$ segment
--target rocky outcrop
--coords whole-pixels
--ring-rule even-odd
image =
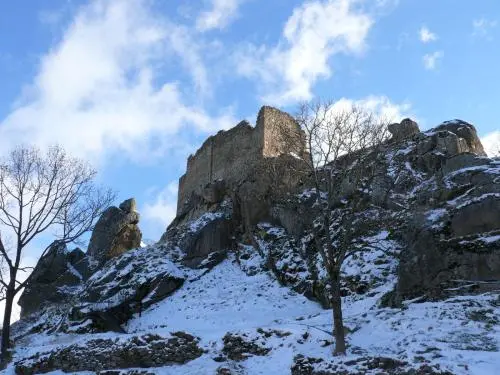
[[[410,144],[410,149],[417,150],[415,155],[411,150],[401,161],[415,169],[415,175],[420,174],[414,183],[413,188],[401,190],[407,198],[407,213],[399,234],[405,246],[399,262],[398,281],[393,302],[420,296],[433,299],[442,298],[454,293],[489,290],[500,287],[500,164],[496,161],[480,156],[483,152],[480,142],[472,125],[459,121],[453,121],[439,126],[426,133],[414,144]],[[440,139],[447,139],[453,142],[439,142]],[[426,152],[422,153],[423,144]]]
[[[61,244],[54,242],[45,255],[40,259],[35,268],[30,281],[25,288],[23,293],[20,298],[18,303],[21,307],[21,316],[26,316],[38,310],[44,305],[57,303],[61,303],[71,298],[75,287],[80,284],[90,276],[90,269],[88,261],[83,251],[78,248],[68,252],[66,244]]]
[[[388,129],[392,136],[392,140],[395,142],[399,142],[411,138],[415,135],[420,133],[418,125],[416,122],[408,118],[407,118],[398,123],[389,124]]]
[[[487,156],[474,126],[462,120],[455,119],[455,120],[445,122],[434,129],[436,131],[447,131],[451,132],[455,134],[466,142],[468,151],[476,154],[480,156]]]
[[[392,141],[385,143],[384,157],[374,158],[367,171],[359,171],[360,175],[374,173],[377,177],[361,191],[349,181],[340,181],[338,186],[346,195],[355,194],[361,195],[369,216],[360,217],[356,225],[365,236],[397,227],[398,231],[392,234],[396,248],[402,247],[396,294],[398,300],[425,294],[438,298],[447,295],[440,292],[453,284],[453,280],[472,278],[478,282],[500,278],[487,264],[497,265],[498,252],[496,242],[483,243],[480,238],[491,238],[491,231],[500,230],[499,203],[500,191],[498,163],[487,158],[473,125],[457,120],[444,123],[426,132],[420,132],[417,122],[405,118],[401,123],[389,125]],[[300,178],[287,172],[300,170],[300,165],[289,165],[289,159],[283,155],[254,165],[237,184],[228,184],[222,179],[205,186],[202,195],[193,196],[185,210],[168,229],[162,240],[178,245],[187,263],[192,258],[191,266],[199,266],[210,253],[235,248],[238,241],[256,247],[266,259],[266,266],[284,284],[328,307],[330,298],[324,281],[318,275],[324,274],[311,243],[311,224],[316,217],[312,206],[316,200],[313,194],[302,196],[297,193],[311,187],[305,174]],[[356,278],[352,275],[344,279],[343,294],[361,294],[379,283],[376,279]],[[350,168],[357,156],[353,154],[340,159],[335,168]],[[286,234],[275,235],[278,231],[261,226],[262,221],[286,228]],[[397,212],[397,222],[387,227],[388,219]],[[477,252],[471,251],[470,243],[476,243]],[[427,217],[430,211],[435,213],[431,221]],[[196,230],[185,230],[194,223]],[[286,181],[280,187],[275,181]],[[350,208],[348,202],[341,210]],[[214,220],[203,220],[212,215]],[[245,249],[243,256],[250,256]]]
[[[290,213],[284,210],[274,209],[273,204],[278,196],[286,196],[297,190],[302,183],[303,175],[294,173],[303,166],[298,159],[289,155],[282,155],[274,158],[264,159],[247,169],[245,173],[237,183],[220,179],[204,185],[200,195],[193,192],[190,198],[184,204],[182,213],[177,216],[160,239],[160,243],[167,243],[172,246],[177,246],[182,252],[182,263],[190,267],[195,268],[214,263],[209,259],[221,259],[221,254],[225,252],[236,248],[236,239],[238,238],[247,243],[251,241],[252,233],[258,223],[262,221],[284,221],[291,225]],[[212,258],[211,254],[217,255]]]
[[[21,375],[27,375],[45,373],[57,370],[70,373],[83,371],[100,372],[104,370],[136,368],[151,368],[177,364],[182,364],[200,357],[204,352],[198,345],[199,339],[184,332],[173,332],[170,337],[164,337],[154,334],[116,339],[96,339],[72,345],[50,352],[40,353],[15,363],[15,373]]]
[[[123,325],[136,314],[140,314],[152,305],[161,301],[169,296],[182,286],[187,276],[174,264],[165,248],[161,246],[152,246],[131,250],[110,260],[97,269],[93,268],[91,275],[75,284],[76,280],[69,279],[46,286],[39,281],[32,288],[30,284],[20,302],[23,309],[23,317],[19,330],[26,333],[43,332],[79,333],[124,332]],[[65,258],[72,259],[71,251]],[[60,264],[59,258],[54,264]],[[60,268],[54,268],[58,273]],[[39,264],[47,264],[43,261]]]
[[[109,261],[106,266],[94,273],[85,284],[84,290],[79,297],[79,303],[74,304],[68,313],[67,326],[62,328],[67,331],[90,332],[103,332],[110,331],[123,332],[121,325],[125,323],[136,313],[140,313],[152,305],[166,298],[183,285],[185,278],[183,274],[176,265],[166,258],[161,248],[152,250],[141,248],[126,253]]]
[[[100,263],[102,263],[131,249],[139,247],[141,242],[142,234],[138,226],[139,218],[139,214],[135,211],[136,205],[135,200],[132,198],[121,203],[119,207],[111,206],[103,213],[94,227],[88,248],[87,254],[91,256]]]

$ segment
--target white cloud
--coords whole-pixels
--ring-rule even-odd
[[[203,32],[215,29],[223,29],[238,16],[238,8],[244,0],[210,0],[210,9],[201,13],[196,20],[196,29]]]
[[[490,157],[495,156],[500,156],[500,131],[497,130],[490,133],[481,138],[481,142],[486,152]]]
[[[481,18],[479,19],[473,20],[473,30],[472,35],[476,37],[480,37],[490,39],[490,31],[497,26],[497,21],[495,20],[489,20],[485,18]]]
[[[438,40],[436,34],[432,33],[426,26],[422,26],[419,32],[419,36],[421,41],[424,43],[427,43]]]
[[[437,66],[438,62],[444,57],[444,52],[442,51],[437,51],[432,53],[424,55],[423,58],[423,62],[425,69],[430,70],[434,70]]]
[[[200,55],[199,46],[193,41],[186,28],[172,24],[152,11],[147,0],[97,0],[85,7],[81,8],[58,44],[42,57],[39,70],[26,96],[21,99],[17,106],[0,124],[0,146],[2,150],[10,149],[11,145],[29,141],[42,146],[60,142],[70,153],[98,161],[107,153],[119,152],[129,157],[140,158],[159,153],[174,142],[176,134],[187,127],[203,132],[209,132],[228,126],[235,122],[229,115],[214,119],[202,109],[185,101],[178,82],[168,82],[155,75],[164,60],[181,61],[193,78],[194,85],[203,91],[208,84],[207,74]]]
[[[368,32],[374,21],[369,14],[357,6],[358,0],[336,0],[320,1],[316,0],[308,2],[294,9],[293,13],[286,23],[282,33],[282,40],[274,47],[249,45],[236,55],[237,67],[239,74],[254,79],[259,79],[263,89],[263,100],[269,103],[285,104],[301,100],[309,100],[312,96],[312,87],[319,78],[327,78],[331,76],[332,72],[329,62],[330,58],[337,54],[361,53],[365,47],[365,43]]]
[[[170,183],[163,189],[159,191],[154,189],[150,194],[155,195],[151,203],[146,203],[143,209],[141,210],[143,218],[147,221],[160,232],[164,232],[166,228],[176,216],[178,183],[174,181]]]
[[[345,110],[353,107],[354,106],[360,107],[390,122],[398,122],[407,117],[412,117],[415,121],[415,116],[410,114],[411,106],[407,101],[400,104],[393,103],[388,97],[384,96],[371,95],[364,98],[358,99],[354,99],[342,98],[336,102],[333,107],[334,110]]]

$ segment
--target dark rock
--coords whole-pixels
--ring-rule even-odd
[[[449,295],[448,288],[455,287],[460,280],[465,280],[469,283],[479,282],[478,290],[488,285],[480,282],[487,282],[494,280],[500,280],[500,235],[496,240],[484,241],[481,235],[475,235],[468,238],[453,238],[449,239],[443,238],[442,232],[437,232],[428,228],[415,229],[409,234],[407,239],[408,247],[402,252],[398,269],[397,296],[392,299],[393,304],[398,304],[401,300],[413,298],[424,295],[432,299],[445,297]]]
[[[139,219],[139,215],[135,210],[135,199],[128,199],[120,204],[120,208],[112,206],[105,211],[99,219],[94,228],[90,241],[87,254],[90,255],[99,262],[102,263],[129,250],[140,246],[142,235],[138,226]]]
[[[121,203],[119,206],[120,209],[126,213],[129,213],[136,212],[136,202],[134,198],[129,198]]]
[[[167,271],[161,272],[164,260],[143,259],[149,255],[153,256],[149,251],[146,255],[144,250],[138,254],[127,253],[124,257],[109,262],[110,269],[101,270],[93,275],[86,285],[85,291],[81,298],[82,303],[72,308],[70,316],[70,325],[77,325],[90,320],[90,324],[85,324],[85,330],[89,332],[105,332],[109,331],[122,332],[121,325],[127,322],[135,313],[139,313],[170,295],[183,285],[184,279],[180,274]],[[126,278],[120,276],[127,267],[130,269]],[[152,268],[157,267],[156,273]]]
[[[387,357],[360,357],[348,360],[326,361],[320,358],[306,357],[302,355],[298,355],[294,357],[294,362],[291,369],[291,375],[359,375],[367,373],[390,375],[454,375],[448,371],[441,371],[438,366],[423,365],[419,367],[404,361]],[[360,368],[368,371],[359,372]]]
[[[17,303],[21,306],[21,316],[26,316],[38,310],[45,305],[67,301],[73,297],[73,288],[89,277],[90,273],[88,260],[83,252],[79,248],[69,252],[65,244],[61,244],[54,242],[47,252],[38,262],[33,272],[32,278],[25,288]]]
[[[469,203],[466,203],[454,211],[451,221],[451,229],[456,236],[462,236],[470,234],[488,232],[495,230],[500,229],[500,196],[492,195],[487,195],[482,199],[473,200]]]
[[[187,266],[194,268],[198,267],[204,263],[210,261],[206,258],[213,256],[210,254],[216,253],[223,256],[226,250],[233,248],[234,244],[234,230],[232,221],[225,217],[217,217],[204,225],[199,229],[195,231],[191,231],[185,234],[178,244],[184,254],[183,263]],[[218,259],[214,256],[211,261]]]
[[[229,359],[237,361],[241,361],[247,359],[250,355],[262,356],[267,355],[271,349],[261,346],[256,343],[256,339],[252,340],[245,337],[234,334],[228,333],[223,337],[224,348],[223,346],[223,352]]]
[[[484,158],[479,157],[475,154],[469,152],[465,152],[454,156],[447,159],[446,160],[442,168],[442,171],[445,175],[459,170],[465,168],[470,168],[476,166],[484,165],[485,163]]]
[[[198,339],[182,332],[177,332],[166,338],[158,335],[152,334],[117,340],[109,339],[94,339],[83,343],[75,344],[49,352],[37,354],[29,358],[22,359],[15,363],[15,374],[26,375],[44,373],[57,370],[72,373],[82,371],[89,371],[96,372],[105,370],[134,368],[150,368],[176,364],[182,364],[197,358],[203,354],[203,350],[198,345]]]
[[[226,186],[224,180],[217,180],[213,182],[208,184],[204,188],[202,192],[202,196],[205,201],[211,204],[218,203],[222,202],[226,194]]]
[[[480,156],[488,156],[485,152],[481,142],[473,125],[461,120],[454,120],[445,122],[433,130],[438,131],[449,131],[455,134],[459,137],[465,140],[468,148],[468,151]]]
[[[389,124],[388,129],[391,134],[392,134],[392,138],[395,142],[399,142],[412,137],[420,132],[418,125],[416,122],[408,118],[407,118],[398,123]]]

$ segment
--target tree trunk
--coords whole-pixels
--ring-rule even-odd
[[[9,351],[10,335],[10,323],[15,293],[14,292],[14,286],[9,285],[6,291],[6,295],[5,304],[3,324],[2,328],[1,351],[1,359],[0,361],[1,367],[5,367],[10,359]]]
[[[331,282],[332,300],[333,317],[335,344],[334,355],[344,355],[346,351],[345,335],[343,323],[342,308],[342,304],[340,290],[340,275],[330,275]]]

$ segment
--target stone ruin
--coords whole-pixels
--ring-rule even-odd
[[[300,128],[291,115],[274,108],[265,105],[259,111],[255,128],[251,126],[247,121],[243,121],[227,131],[221,131],[215,135],[208,138],[194,155],[190,155],[187,161],[187,171],[179,180],[177,215],[181,215],[189,208],[188,204],[193,195],[204,196],[209,200],[216,200],[221,190],[220,181],[218,189],[206,189],[207,185],[214,184],[223,179],[226,188],[234,187],[243,180],[266,158],[271,158],[287,154],[295,153],[299,155],[305,151],[305,145],[291,145],[286,140],[288,131],[297,132]]]

